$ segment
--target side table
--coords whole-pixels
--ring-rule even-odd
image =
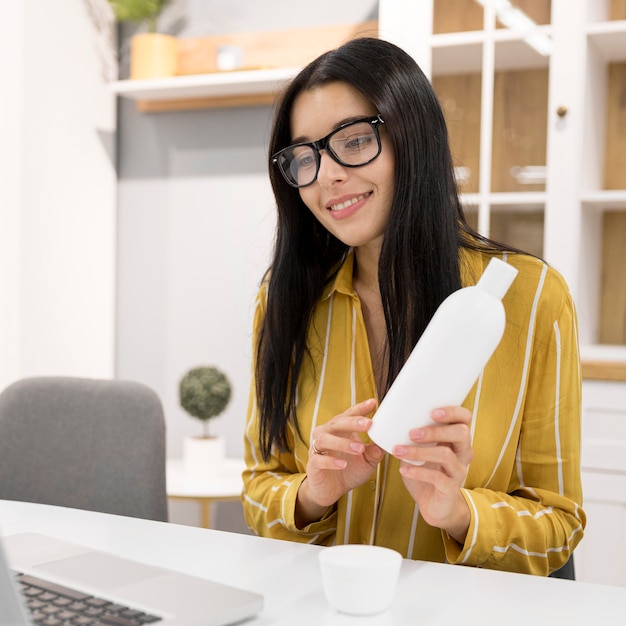
[[[223,501],[240,501],[243,487],[242,474],[245,467],[244,459],[234,458],[226,458],[221,471],[218,475],[205,478],[186,476],[182,459],[168,459],[166,465],[166,486],[168,498],[175,500],[195,501],[200,505],[200,525],[204,528],[211,528],[211,507],[213,503]]]

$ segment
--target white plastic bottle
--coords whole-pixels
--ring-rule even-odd
[[[377,410],[368,434],[373,441],[389,453],[396,444],[415,445],[408,437],[409,430],[433,423],[429,416],[433,409],[446,406],[460,406],[498,345],[503,335],[506,320],[502,299],[519,271],[511,265],[493,257],[477,284],[457,290],[441,303]]]

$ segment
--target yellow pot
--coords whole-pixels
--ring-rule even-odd
[[[131,41],[130,66],[130,79],[143,79],[167,77],[176,75],[178,50],[176,37],[159,33],[143,33],[132,36]]]

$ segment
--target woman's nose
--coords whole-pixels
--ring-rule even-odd
[[[317,178],[318,181],[321,185],[326,187],[340,181],[344,180],[346,176],[346,168],[331,157],[327,150],[320,150],[320,165]]]

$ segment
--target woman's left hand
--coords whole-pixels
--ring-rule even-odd
[[[471,413],[464,407],[446,407],[432,411],[431,417],[436,424],[411,430],[408,437],[417,445],[401,445],[393,447],[392,454],[402,462],[400,470],[405,486],[413,498],[418,504],[421,515],[428,524],[442,529],[462,544],[469,528],[470,516],[469,509],[461,491],[473,454],[470,431]],[[422,463],[417,465],[405,461]],[[431,444],[426,446],[416,444]]]

